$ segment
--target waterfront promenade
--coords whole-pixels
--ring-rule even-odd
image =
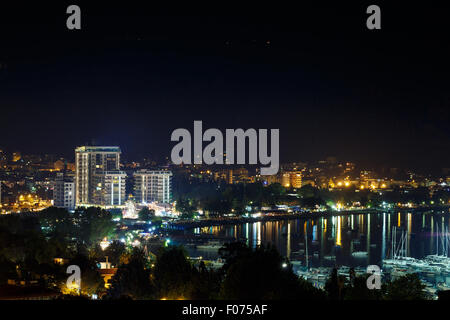
[[[329,210],[325,211],[311,211],[295,213],[279,212],[271,212],[263,213],[257,217],[246,217],[242,216],[228,217],[214,217],[195,220],[176,220],[169,222],[167,228],[170,229],[180,230],[221,225],[231,225],[257,222],[264,221],[274,221],[306,218],[304,219],[332,216],[340,216],[354,214],[366,214],[388,212],[422,212],[432,210],[438,213],[449,213],[449,206],[428,207],[410,208],[378,209],[361,209],[349,210],[333,211]]]

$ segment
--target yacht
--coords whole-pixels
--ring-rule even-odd
[[[223,245],[223,243],[219,241],[209,241],[205,244],[200,244],[196,246],[197,250],[212,251],[219,250]]]
[[[368,252],[366,251],[355,251],[357,252],[353,252],[352,255],[355,258],[367,258],[368,256]]]

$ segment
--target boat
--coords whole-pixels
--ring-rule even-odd
[[[446,227],[445,232],[446,233],[442,232],[440,236],[440,234],[439,233],[439,228],[437,223],[436,226],[436,253],[433,255],[429,255],[424,258],[431,264],[440,266],[445,267],[450,267],[450,258],[448,255],[450,238],[449,237],[448,230]],[[439,244],[440,242],[441,244],[441,249],[440,251]]]
[[[213,251],[218,250],[223,246],[223,245],[224,244],[219,241],[210,241],[205,244],[200,244],[196,246],[197,250]]]
[[[290,262],[293,267],[296,268],[301,267],[303,265],[302,261],[296,260],[291,260]]]
[[[450,286],[443,282],[441,282],[437,284],[437,290],[444,291],[450,290]]]
[[[400,242],[397,246],[396,240],[397,236],[397,228],[393,227],[392,233],[391,250],[391,259],[383,259],[383,265],[388,267],[397,266],[403,267],[415,265],[419,267],[422,262],[414,258],[406,256],[406,240],[407,236],[406,232],[402,231],[400,238]]]
[[[299,277],[301,277],[309,282],[318,288],[323,288],[330,275],[331,269],[332,268],[321,267],[317,267],[319,268],[312,268],[304,270],[299,270],[297,273]]]
[[[352,255],[355,258],[367,258],[368,256],[368,252],[366,251],[355,251],[357,252],[353,252]]]
[[[186,243],[185,242],[184,247],[192,249],[196,249],[196,247],[197,247],[195,243]]]
[[[367,268],[359,266],[354,268],[355,274],[358,276],[362,276],[367,274]]]
[[[224,264],[224,261],[221,259],[219,258],[215,260],[204,260],[204,261],[209,268],[216,270],[222,268]]]
[[[344,276],[348,278],[350,277],[350,267],[346,266],[343,266],[339,267],[337,271],[338,273],[338,275]]]

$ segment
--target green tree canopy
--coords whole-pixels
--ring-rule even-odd
[[[161,248],[159,253],[158,253],[153,275],[154,275],[154,282],[156,286],[157,292],[159,298],[175,299],[182,298],[191,298],[192,284],[193,268],[188,260],[187,260],[185,251],[181,247],[173,246]]]
[[[150,277],[150,270],[148,267],[147,260],[143,251],[135,249],[127,263],[121,264],[118,269],[111,282],[111,286],[108,290],[105,297],[107,299],[134,299],[139,300],[146,299],[150,299],[154,297],[154,288],[152,285]]]
[[[254,299],[258,300],[263,299],[322,299],[323,295],[320,290],[315,288],[307,282],[297,277],[292,270],[292,266],[285,262],[274,247],[258,247],[254,250],[246,250],[240,245],[236,245],[233,250],[227,250],[229,264],[227,267],[225,277],[222,283],[220,294],[221,298],[234,300],[249,299]]]

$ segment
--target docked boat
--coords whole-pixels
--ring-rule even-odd
[[[339,273],[337,274],[345,277],[348,278],[350,277],[350,267],[346,266],[342,266],[340,267],[339,267],[337,271]]]
[[[444,291],[450,290],[450,286],[447,284],[443,282],[439,283],[437,285],[437,290]]]
[[[216,251],[220,249],[223,245],[224,244],[219,241],[210,241],[205,244],[200,244],[196,246],[197,250],[210,251]]]
[[[367,258],[368,256],[368,252],[366,251],[355,251],[357,252],[353,252],[352,255],[355,258]]]
[[[215,260],[202,260],[205,262],[206,266],[212,269],[216,270],[222,268],[224,264],[224,261],[221,259],[219,258]]]
[[[331,269],[329,268],[321,267],[317,267],[319,268],[311,268],[306,270],[302,270],[297,272],[298,276],[301,277],[309,282],[314,286],[319,288],[323,288],[325,284],[329,277]]]
[[[291,260],[290,263],[294,266],[302,266],[303,262],[302,264],[302,261],[298,260]]]

